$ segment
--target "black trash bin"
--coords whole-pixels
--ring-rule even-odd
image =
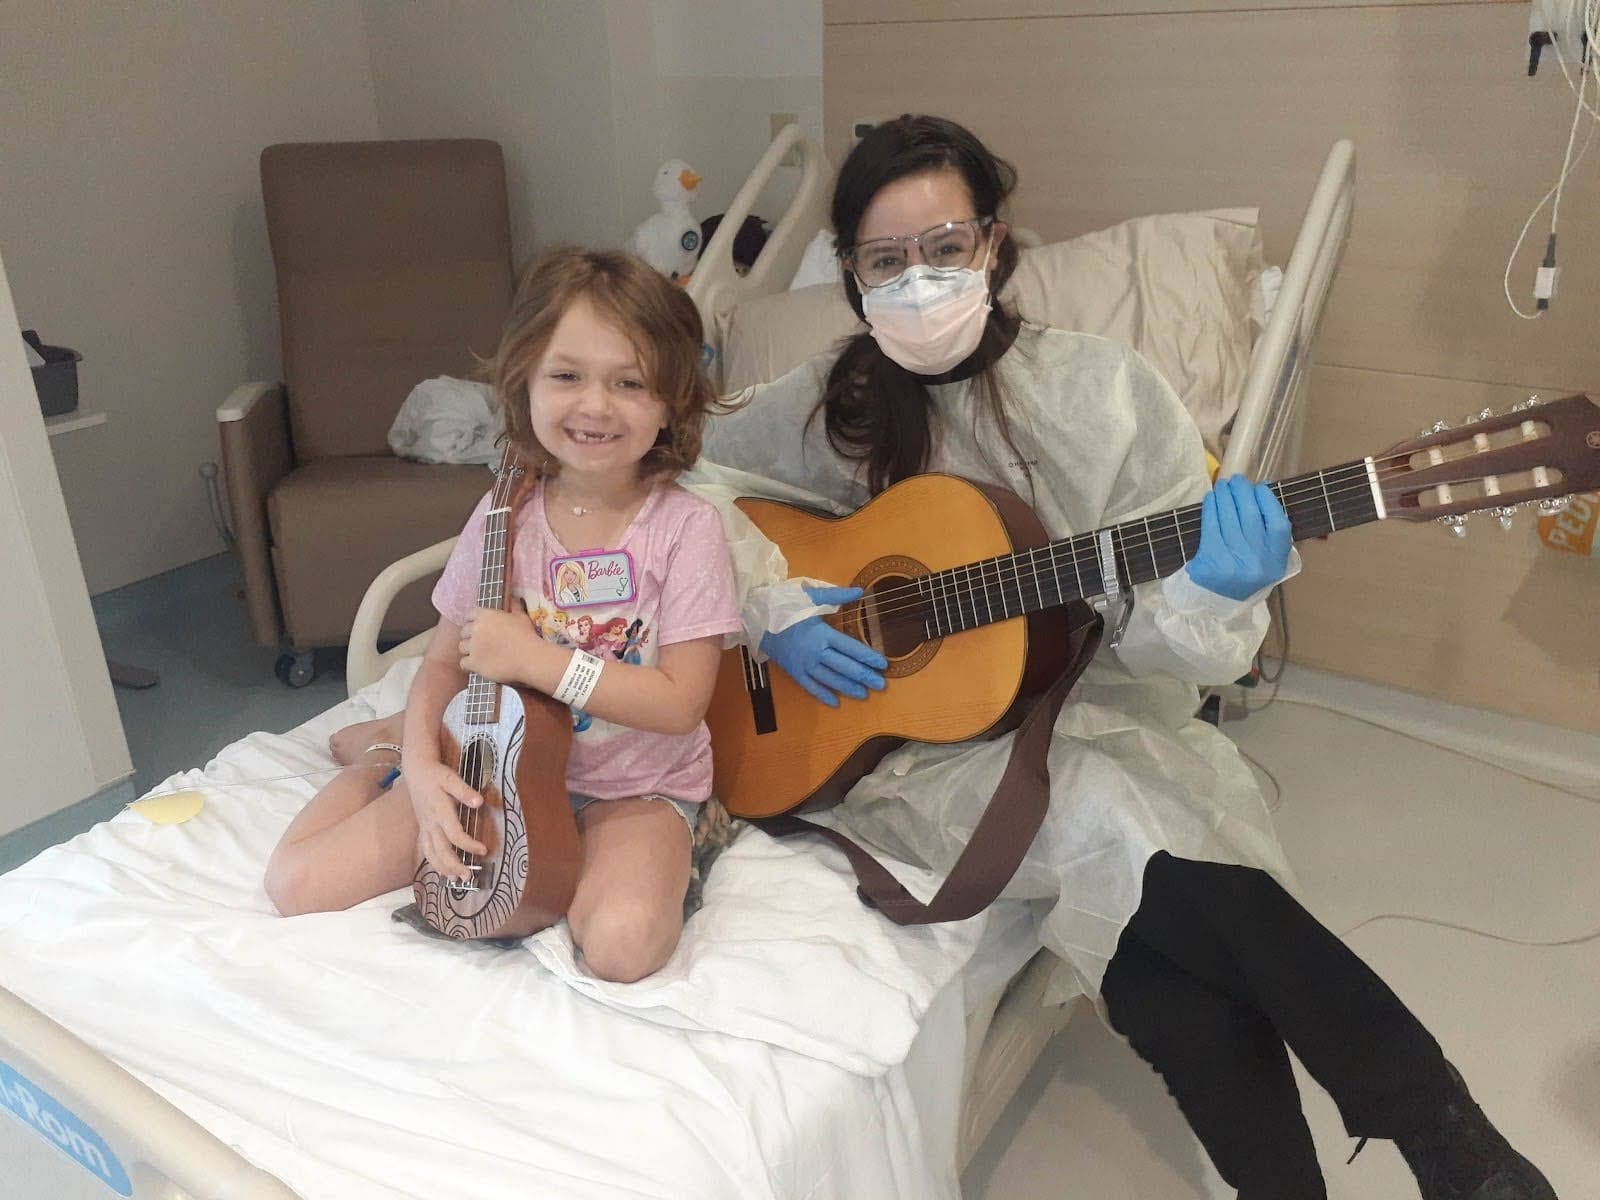
[[[76,409],[78,400],[77,365],[82,359],[82,354],[69,348],[44,344],[34,330],[24,330],[21,337],[45,360],[44,365],[31,367],[35,387],[43,415],[47,417],[63,415]]]

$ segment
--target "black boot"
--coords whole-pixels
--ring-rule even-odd
[[[1428,1125],[1407,1136],[1396,1139],[1397,1146],[1416,1178],[1423,1200],[1557,1200],[1554,1190],[1539,1170],[1514,1150],[1475,1103],[1458,1071],[1448,1063],[1452,1087],[1445,1101]]]

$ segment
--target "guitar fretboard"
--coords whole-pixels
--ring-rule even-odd
[[[1183,568],[1199,548],[1202,506],[1194,505],[1054,541],[1046,545],[921,576],[914,582],[926,603],[925,637],[932,639],[1081,599],[1090,600],[1109,594],[1112,577],[1119,590],[1169,575]],[[1286,510],[1296,542],[1377,520],[1379,513],[1370,485],[1367,460],[1360,460],[1269,484]],[[1102,562],[1107,553],[1114,568],[1108,573]]]

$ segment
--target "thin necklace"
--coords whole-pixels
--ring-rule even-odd
[[[569,502],[562,498],[557,497],[556,503],[565,508],[575,517],[582,517],[599,513],[609,510],[614,510],[616,506],[605,504],[587,505]]]

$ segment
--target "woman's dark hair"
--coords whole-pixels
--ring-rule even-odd
[[[873,494],[926,468],[931,447],[929,380],[907,370],[886,356],[868,331],[850,338],[829,372],[820,408],[829,442],[838,454],[867,463],[869,488]],[[854,148],[839,171],[832,198],[831,217],[838,251],[845,252],[855,246],[861,217],[882,188],[901,179],[953,168],[971,193],[977,217],[997,217],[1016,184],[1015,168],[989,151],[969,130],[947,119],[922,115],[904,115],[874,127]],[[1008,446],[1015,450],[994,365],[1015,338],[1020,320],[1000,304],[998,295],[1018,264],[1015,239],[1005,238],[994,253],[993,302],[979,346],[967,360],[933,383],[973,377],[981,400],[976,414],[987,408]],[[864,316],[861,294],[852,272],[842,271],[847,298],[858,316]]]

